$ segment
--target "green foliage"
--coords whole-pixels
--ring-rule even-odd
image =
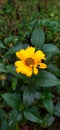
[[[45,35],[43,29],[39,28],[36,28],[33,32],[31,37],[31,41],[32,45],[33,45],[37,48],[41,49],[41,48],[44,43],[45,39]]]
[[[42,116],[41,118],[38,112],[34,106],[33,108],[27,109],[24,111],[24,115],[26,119],[31,121],[34,122],[38,123],[42,123]]]
[[[22,115],[19,111],[15,110],[12,110],[9,114],[9,119],[8,123],[11,130],[12,127],[12,129],[16,126],[17,122],[18,122],[22,119]]]
[[[52,124],[54,121],[54,117],[48,114],[44,117],[44,125],[43,123],[42,127],[49,127],[51,124],[52,126]]]
[[[25,125],[24,124],[24,123],[29,121],[37,124],[44,128],[47,127],[51,126],[54,121],[56,117],[60,117],[60,80],[59,82],[60,76],[59,64],[60,52],[59,48],[60,38],[60,25],[59,23],[60,13],[56,11],[55,5],[54,7],[54,11],[50,8],[53,7],[48,5],[47,9],[44,1],[38,2],[40,1],[31,0],[29,6],[29,1],[26,1],[26,5],[24,0],[22,1],[19,0],[15,1],[15,3],[11,0],[7,0],[7,3],[2,6],[0,11],[1,17],[0,23],[1,27],[0,38],[0,103],[0,129],[3,130],[19,130],[19,124]],[[36,75],[32,75],[32,77],[31,78],[27,77],[26,76],[19,73],[19,74],[16,73],[16,69],[14,64],[16,60],[16,51],[23,49],[24,49],[29,46],[33,46],[37,49],[35,50],[40,50],[40,49],[46,54],[46,58],[45,63],[47,64],[47,68],[44,70],[40,69],[38,74]],[[29,11],[29,7],[32,12],[32,14],[30,10],[30,13]],[[25,8],[22,9],[23,5]],[[21,5],[21,7],[18,6]]]
[[[5,47],[2,41],[0,39],[0,48],[3,48],[4,50]]]
[[[19,44],[17,41],[17,44],[15,44],[10,48],[6,54],[7,55],[8,54],[12,54],[21,49],[23,49],[24,46],[25,48],[29,45],[28,44],[24,44],[23,46],[23,44],[19,42]]]
[[[51,87],[59,84],[59,80],[54,76],[56,75],[54,75],[49,72],[44,70],[40,70],[39,75],[38,73],[38,78],[36,80],[36,85],[42,87]]]
[[[5,67],[4,64],[0,63],[0,73],[6,73],[7,72]]]
[[[55,106],[55,115],[60,117],[60,100]]]
[[[2,123],[5,123],[5,125],[3,129],[6,127],[10,129],[14,129],[17,123],[18,124],[20,121],[27,120],[37,123],[41,125],[41,127],[47,127],[51,125],[53,123],[54,119],[54,115],[58,115],[59,117],[59,105],[58,103],[55,107],[53,99],[55,96],[53,93],[53,87],[56,88],[54,87],[59,88],[56,86],[59,86],[59,69],[52,64],[53,60],[54,61],[53,57],[57,54],[59,55],[60,52],[57,46],[51,43],[51,44],[49,43],[45,44],[44,42],[45,38],[45,34],[43,30],[43,29],[34,27],[36,28],[34,30],[31,34],[31,46],[34,45],[36,49],[40,49],[45,53],[47,58],[45,62],[46,62],[47,66],[47,69],[45,70],[39,70],[39,71],[38,75],[34,76],[33,74],[31,78],[29,78],[21,74],[17,74],[15,68],[14,63],[15,59],[12,57],[14,56],[16,51],[23,49],[30,45],[30,43],[24,43],[17,41],[15,41],[11,47],[9,47],[10,43],[11,45],[11,40],[9,45],[9,43],[8,41],[12,39],[7,38],[9,39],[7,40],[6,38],[5,43],[5,45],[8,45],[8,48],[6,52],[6,50],[4,46],[5,51],[5,52],[3,55],[2,61],[0,64],[0,73],[3,73],[7,75],[7,79],[6,82],[11,83],[10,87],[9,89],[7,85],[7,93],[4,93],[2,90],[3,94],[1,96],[2,100],[3,98],[6,104],[12,109],[9,113],[8,122],[4,122],[6,121],[4,119]],[[42,114],[42,110],[41,112],[42,107],[46,112],[44,114],[43,116]],[[4,62],[7,57],[7,62],[8,63]],[[13,38],[12,40],[14,40],[15,37],[11,37]],[[1,112],[3,113],[2,110]],[[3,127],[2,125],[1,128]],[[2,48],[4,45],[2,44],[3,45]],[[14,59],[14,61],[12,60]],[[39,108],[39,112],[38,110]],[[1,118],[3,118],[2,116]],[[45,114],[46,113],[46,116]]]
[[[44,99],[43,102],[44,107],[45,107],[50,114],[52,114],[54,111],[53,101],[50,99]]]
[[[57,67],[52,64],[48,64],[48,70],[57,76],[60,77],[60,71]]]
[[[20,102],[20,98],[19,95],[15,94],[16,93],[12,94],[11,93],[9,94],[10,93],[6,93],[2,95],[2,96],[7,103],[8,104],[13,108],[18,109],[19,109]]]
[[[46,55],[50,55],[49,54],[52,56],[56,54],[60,54],[60,52],[58,48],[56,48],[58,47],[52,44],[45,44],[42,49]]]
[[[32,105],[31,104],[35,101],[33,100],[40,99],[41,95],[41,93],[37,91],[36,91],[32,88],[31,87],[29,88],[24,89],[23,98],[23,102],[26,104]]]

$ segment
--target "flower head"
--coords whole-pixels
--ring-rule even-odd
[[[27,47],[27,49],[23,49],[19,51],[16,52],[16,55],[19,60],[15,62],[16,70],[17,73],[20,73],[24,74],[29,77],[34,73],[36,76],[38,73],[38,68],[44,69],[48,67],[47,66],[45,63],[42,63],[42,59],[43,60],[47,59],[45,58],[45,54],[40,50],[39,50],[35,52],[35,48],[33,47]]]

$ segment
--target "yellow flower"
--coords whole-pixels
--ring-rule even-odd
[[[29,77],[34,73],[36,76],[38,73],[38,68],[44,69],[47,68],[47,65],[43,63],[42,64],[42,60],[43,60],[47,59],[45,58],[45,54],[40,50],[39,50],[35,52],[35,48],[33,47],[28,47],[27,49],[23,49],[19,51],[16,52],[17,59],[18,57],[19,59],[19,60],[15,62],[16,70],[17,73],[21,73]]]

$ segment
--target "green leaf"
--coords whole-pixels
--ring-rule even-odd
[[[6,19],[2,18],[1,20],[0,18],[0,26],[4,26],[6,23]],[[0,10],[0,14],[3,14],[3,10]],[[2,31],[2,33],[3,33],[3,32]]]
[[[8,45],[13,42],[16,42],[18,40],[18,36],[14,36],[12,35],[4,39],[5,44]]]
[[[25,48],[29,45],[27,44],[18,43],[14,45],[7,51],[8,52],[4,55],[10,54],[14,54],[15,52],[21,50],[19,49],[24,49]]]
[[[20,112],[16,110],[12,110],[9,114],[9,119],[8,123],[10,127],[14,127],[15,126],[17,122],[21,121],[22,117],[22,114]]]
[[[44,117],[44,120],[42,126],[43,127],[47,127],[51,126],[54,121],[54,117],[48,114]]]
[[[44,99],[43,102],[43,104],[47,111],[51,114],[53,114],[54,110],[54,107],[52,99]]]
[[[18,79],[19,78],[13,77],[12,76],[12,80],[11,83],[12,81],[12,86],[11,86],[13,90],[15,90],[17,85]]]
[[[12,108],[19,109],[19,106],[21,102],[21,97],[20,99],[19,95],[12,93],[14,94],[6,93],[2,95],[2,97],[6,102],[6,103],[12,107]]]
[[[53,44],[47,44],[43,45],[43,48],[42,49],[45,54],[50,55],[52,56],[56,54],[60,54],[60,49],[59,51],[58,47]]]
[[[45,100],[46,99],[53,99],[55,97],[50,91],[51,89],[47,87],[45,88],[44,89],[44,90],[42,94]]]
[[[0,108],[0,119],[2,119],[6,118],[6,114],[4,110]]]
[[[55,115],[60,117],[60,101],[56,104],[55,109],[55,113],[54,111]]]
[[[36,77],[36,81],[35,85],[37,85],[43,87],[52,87],[59,84],[59,81],[56,77],[56,76],[49,72],[44,70],[40,70],[40,71],[37,78]]]
[[[56,88],[58,94],[60,95],[60,80],[59,83]]]
[[[24,111],[24,115],[27,120],[38,123],[42,123],[42,118],[37,111],[34,110],[36,109],[27,109]]]
[[[32,34],[31,39],[31,43],[36,47],[40,49],[43,45],[45,40],[45,35],[43,29],[39,28],[35,28],[35,29]]]
[[[48,68],[47,69],[54,74],[59,77],[60,77],[60,71],[57,67],[52,64],[48,64]]]
[[[6,73],[7,71],[5,67],[1,62],[0,64],[0,73]]]
[[[4,118],[2,121],[0,130],[7,130],[8,126],[7,122]]]
[[[3,48],[4,50],[5,47],[2,41],[0,39],[0,48]]]
[[[26,80],[29,79],[25,76],[21,74],[17,74],[16,71],[16,70],[15,66],[11,65],[7,65],[9,66],[6,66],[7,73],[10,73],[16,77],[22,79]]]
[[[23,95],[23,99],[24,103],[31,105],[34,101],[34,100],[42,98],[41,97],[41,93],[35,90],[30,87],[31,88],[26,88],[24,91]]]

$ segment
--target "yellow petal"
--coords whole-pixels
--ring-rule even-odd
[[[38,73],[38,69],[35,67],[38,67],[39,64],[39,68],[43,69],[47,68],[47,65],[43,63],[40,63],[42,59],[46,59],[45,56],[45,54],[40,50],[39,50],[35,52],[35,48],[33,47],[28,47],[28,48],[24,50],[24,49],[21,50],[16,52],[16,56],[21,60],[19,61],[17,61],[15,62],[16,70],[17,73],[21,73],[29,77],[31,77],[32,73],[33,73],[37,75]],[[28,62],[29,64],[26,64],[26,63],[28,60],[28,59],[32,60],[31,59],[35,62],[33,62],[31,64],[30,66],[30,61]]]
[[[17,52],[16,53],[17,58],[22,59],[20,60],[25,60],[27,57],[28,56],[25,50],[23,49]]]
[[[33,57],[35,50],[35,48],[33,47],[28,47],[28,48],[24,50],[24,49],[21,50],[16,52],[16,55],[19,59],[24,60],[30,57]]]
[[[35,66],[34,68],[34,74],[37,75],[38,74],[38,70]]]
[[[33,57],[34,56],[35,48],[33,47],[29,47],[25,50],[28,55],[28,57]]]
[[[16,60],[15,65],[17,68],[16,67],[16,72],[19,73],[23,74],[29,77],[32,75],[32,67],[26,66],[23,61],[17,61]]]
[[[17,67],[16,70],[17,73],[23,72],[22,71],[24,67],[24,63],[21,61],[17,61],[16,60],[15,65]]]
[[[16,70],[17,73],[20,73],[22,69],[19,67],[17,67]]]
[[[21,61],[16,61],[15,64],[15,66],[17,66],[21,67],[23,64],[23,62]]]
[[[47,65],[43,63],[38,64],[40,65],[39,68],[43,69],[47,68]]]
[[[27,66],[25,65],[23,72],[23,74],[27,75],[25,76],[31,77],[32,73],[32,67]]]
[[[41,59],[45,59],[45,54],[40,50],[36,51],[36,52],[34,56],[34,58],[36,61],[40,61]]]
[[[31,77],[32,75],[32,70],[33,69],[29,70],[28,71],[26,74],[26,76]]]

